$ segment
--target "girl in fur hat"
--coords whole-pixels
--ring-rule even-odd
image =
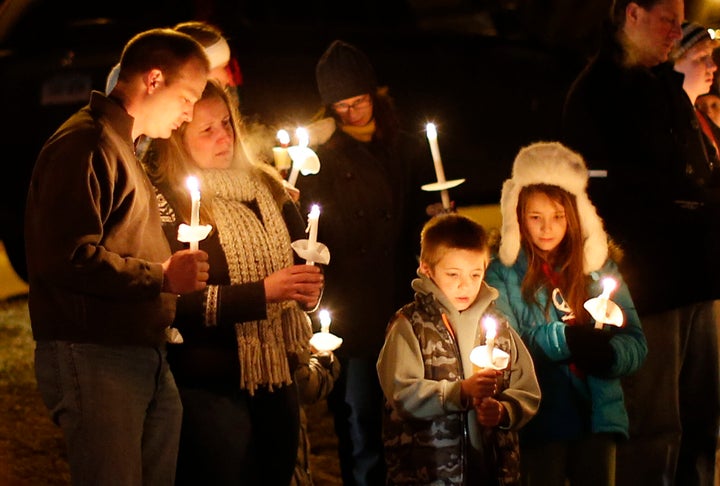
[[[647,355],[647,345],[630,293],[609,251],[608,239],[601,220],[586,193],[588,172],[582,157],[557,142],[539,142],[523,148],[516,157],[511,178],[503,184],[501,203],[503,221],[499,254],[488,269],[486,281],[500,291],[497,307],[508,316],[510,324],[521,336],[533,356],[543,397],[538,413],[520,433],[522,482],[526,485],[540,484],[547,485],[583,484],[614,485],[616,442],[628,437],[628,419],[619,378],[638,370]],[[594,320],[584,307],[585,301],[603,293],[601,281],[610,276],[618,284],[610,299],[622,310],[624,321],[621,328],[607,324],[596,330]]]

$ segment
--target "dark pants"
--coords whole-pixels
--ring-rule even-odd
[[[245,391],[218,391],[187,387],[180,387],[184,413],[178,461],[177,485],[211,484],[216,485],[238,485],[242,484],[275,486],[289,484],[294,470],[298,447],[299,421],[299,405],[295,384],[269,392],[265,389],[258,389],[252,397]]]
[[[385,484],[385,468],[382,439],[382,417],[383,397],[376,370],[376,360],[351,358],[347,359],[341,358],[341,373],[328,398],[328,406],[334,417],[335,428],[338,439],[338,452],[344,486],[376,486]]]
[[[623,386],[630,423],[630,440],[619,445],[617,463],[617,486],[713,486],[720,414],[720,397],[718,345],[718,313],[712,301],[687,306],[659,314],[640,317],[648,345],[648,357],[639,371],[623,380]]]

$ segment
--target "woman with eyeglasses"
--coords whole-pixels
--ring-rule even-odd
[[[301,212],[307,213],[312,204],[320,204],[323,220],[318,229],[318,239],[330,248],[331,260],[325,271],[326,282],[323,303],[333,315],[333,332],[343,338],[343,345],[335,351],[342,364],[341,373],[328,399],[329,408],[334,416],[340,462],[344,485],[376,485],[385,483],[385,471],[381,436],[382,396],[375,367],[388,321],[400,304],[411,298],[406,282],[416,276],[417,259],[412,258],[414,248],[419,254],[419,231],[426,217],[425,209],[433,195],[421,191],[420,186],[433,180],[430,152],[426,142],[420,135],[412,136],[400,128],[396,111],[385,87],[378,87],[375,71],[365,54],[352,45],[336,39],[327,49],[316,66],[316,81],[323,106],[317,116],[318,122],[310,126],[311,143],[319,143],[316,148],[321,164],[319,174],[299,178]],[[318,135],[317,127],[325,127],[325,132]]]

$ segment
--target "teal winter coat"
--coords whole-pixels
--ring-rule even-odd
[[[546,308],[550,296],[545,288],[537,293],[537,304],[525,302],[521,294],[521,283],[528,269],[527,255],[521,250],[515,263],[508,267],[497,258],[493,259],[486,273],[486,282],[501,293],[496,302],[498,309],[508,317],[510,325],[519,333],[533,357],[542,395],[542,399],[538,413],[521,431],[521,442],[530,443],[570,440],[592,433],[614,433],[624,437],[628,437],[628,417],[626,412],[620,378],[636,371],[642,364],[647,353],[647,343],[629,291],[614,261],[608,259],[601,269],[589,274],[589,296],[594,297],[602,293],[601,279],[608,276],[614,278],[618,285],[609,298],[623,310],[624,323],[621,328],[605,324],[604,332],[613,333],[610,344],[614,352],[614,362],[600,377],[580,372],[571,366],[572,356],[565,338],[566,323],[561,319],[564,313],[551,304]]]

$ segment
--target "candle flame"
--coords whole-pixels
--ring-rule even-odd
[[[284,147],[288,145],[290,141],[290,137],[289,133],[285,130],[284,129],[280,129],[277,133],[277,138],[280,143]]]
[[[315,204],[313,204],[310,211],[309,216],[311,218],[319,218],[320,212],[320,210],[319,205]]]
[[[322,327],[329,326],[331,323],[331,319],[329,311],[325,309],[323,309],[319,311],[319,316],[320,322]]]
[[[307,147],[309,143],[309,134],[306,128],[302,127],[298,127],[295,132],[295,134],[298,139],[298,146],[305,147]]]
[[[437,131],[436,127],[434,123],[430,122],[426,124],[426,128],[427,138],[430,139],[436,139],[437,137]]]
[[[495,319],[490,316],[486,316],[483,320],[483,324],[485,328],[486,334],[486,339],[495,338],[496,334],[496,328],[497,324]]]
[[[615,290],[617,283],[612,277],[607,277],[602,280],[603,289],[602,296],[607,299],[610,295],[613,290]]]
[[[319,310],[319,316],[321,327],[321,332],[328,333],[330,327],[331,321],[330,312],[325,309]]]
[[[186,180],[186,185],[189,190],[193,192],[199,190],[199,184],[198,179],[194,176],[188,176]]]

